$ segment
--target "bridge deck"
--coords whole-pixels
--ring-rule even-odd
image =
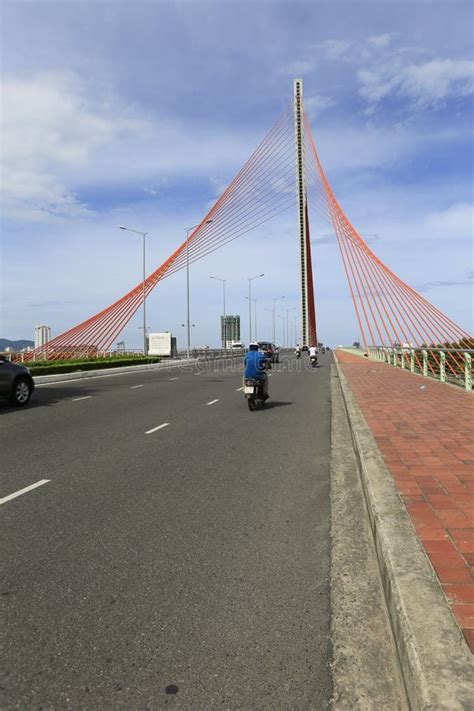
[[[472,567],[474,556],[473,490],[474,486],[474,444],[472,438],[473,401],[471,394],[383,364],[367,360],[355,354],[339,351],[337,355],[353,393],[378,445],[419,537],[433,566],[448,603],[472,651],[474,651],[474,579]]]

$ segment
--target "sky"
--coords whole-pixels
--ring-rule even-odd
[[[59,0],[4,0],[1,4],[1,295],[0,336],[9,339],[32,338],[35,324],[49,324],[54,337],[113,303],[142,279],[141,237],[118,229],[119,223],[147,233],[147,273],[151,273],[185,239],[185,228],[200,222],[291,100],[295,76],[304,79],[304,100],[318,154],[335,195],[353,225],[387,266],[465,329],[472,331],[473,132],[473,5],[471,0],[315,0],[307,1],[185,0]],[[243,340],[248,343],[248,277],[263,271],[265,276],[252,283],[257,309],[258,339],[271,339],[273,299],[277,297],[277,340],[283,340],[283,316],[298,314],[298,247],[296,207],[190,266],[192,345],[219,346],[219,317],[222,311],[222,287],[211,275],[226,279],[227,313],[241,314]],[[319,337],[327,344],[349,343],[360,338],[332,227],[317,216],[311,217],[313,262]],[[160,282],[146,302],[150,331],[171,330],[185,347],[186,274],[182,271]],[[129,348],[140,348],[142,315],[139,310],[119,338]]]

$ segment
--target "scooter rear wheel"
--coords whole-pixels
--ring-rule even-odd
[[[247,401],[249,410],[252,411],[254,411],[256,407],[256,403],[254,397],[252,396],[253,397],[249,397]]]

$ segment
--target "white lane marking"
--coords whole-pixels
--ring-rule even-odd
[[[219,399],[215,399],[207,403],[207,405],[211,405],[216,403],[220,400]]]
[[[145,434],[149,434],[159,430],[168,426],[169,426],[170,423],[164,423],[146,432]]]
[[[81,396],[83,397],[73,398],[72,401],[78,401],[88,399],[92,397],[93,396]]]
[[[201,375],[201,373],[196,373],[193,375],[197,376]]]
[[[0,498],[0,505],[5,503],[8,501],[13,499],[38,487],[50,482],[50,480],[43,479],[35,483],[9,495],[3,498]]]
[[[244,389],[243,386],[241,387],[236,389],[236,391],[242,391]]]
[[[174,377],[172,378],[168,379],[171,381],[179,380],[178,379],[178,377]]]
[[[144,387],[143,383],[138,385],[130,386],[130,389],[134,389]]]

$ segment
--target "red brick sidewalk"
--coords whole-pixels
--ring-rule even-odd
[[[337,356],[352,391],[390,471],[419,537],[435,570],[450,607],[472,651],[474,652],[474,578],[472,566],[474,559],[474,443],[472,432],[474,400],[472,395],[454,387],[342,351],[337,351]]]

